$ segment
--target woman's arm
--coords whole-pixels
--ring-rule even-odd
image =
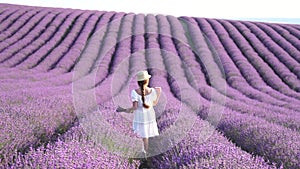
[[[127,109],[126,110],[127,113],[131,113],[135,110],[137,109],[138,103],[139,102],[135,101],[133,102],[133,106]]]
[[[119,106],[118,107],[116,110],[118,112],[124,112],[131,113],[135,110],[137,109],[138,103],[139,102],[135,101],[133,102],[133,106],[129,108],[123,108]]]
[[[157,105],[159,99],[161,94],[162,89],[160,88],[162,87],[155,87],[156,93],[157,93],[157,97],[153,102],[153,106]]]

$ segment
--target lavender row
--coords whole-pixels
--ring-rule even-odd
[[[9,59],[9,57],[15,53],[20,49],[22,48],[18,47],[16,48],[18,49],[13,49],[17,47],[13,45],[19,41],[17,40],[21,40],[24,34],[26,34],[28,30],[28,28],[26,32],[26,28],[25,27],[25,31],[20,32],[20,31],[14,34],[10,37],[4,41],[1,42],[1,47],[0,52],[1,52],[3,56],[1,58],[1,63],[2,63],[8,59]],[[25,25],[27,25],[27,29],[29,25],[29,28],[35,27],[34,26],[35,23],[31,24],[26,23]],[[43,17],[43,13],[42,15],[37,15],[37,18],[38,20],[42,18],[40,17]],[[32,14],[28,14],[30,15],[27,17],[32,19]],[[19,19],[15,22],[21,22]],[[13,46],[14,48],[10,47]],[[33,11],[32,11],[33,13],[35,12]]]
[[[193,56],[193,54],[191,50],[187,45],[188,44],[182,44],[182,42],[175,42],[178,47],[175,48],[177,48],[179,52],[179,56],[185,60],[188,65],[189,68],[194,67],[197,63],[190,56]],[[229,87],[226,91],[227,98],[228,97],[230,97],[237,100],[247,102],[248,105],[251,101],[256,106],[259,104],[264,107],[266,106],[265,104],[261,104],[258,102],[253,102],[252,98],[251,100],[244,97],[237,92],[231,89],[231,87]],[[193,70],[193,75],[203,79],[201,75],[199,76],[197,72],[199,72],[198,70],[204,68],[199,68],[199,66],[194,69]],[[176,31],[177,33],[180,29],[180,27],[179,25],[173,22],[173,24],[172,28],[176,27]],[[224,63],[226,60],[223,63],[224,67],[226,70],[230,71],[233,70],[226,67],[229,67],[225,64]],[[239,89],[246,84],[235,86],[238,90]],[[275,100],[275,104],[276,103],[279,105],[281,105],[285,103],[278,104],[281,103]],[[180,39],[183,39],[183,41],[187,41],[185,40],[187,39],[181,36]],[[270,98],[266,97],[269,95],[265,95],[267,101]],[[222,54],[222,57],[219,58],[222,60],[224,58]],[[217,42],[213,41],[214,44],[218,44]],[[245,91],[249,90],[249,88],[246,88]],[[201,85],[202,86],[200,82],[197,86]],[[184,46],[184,49],[180,49],[180,47],[183,48]],[[253,93],[251,93],[251,96],[253,96]],[[298,109],[297,106],[295,109],[299,110]],[[176,38],[180,36],[177,35],[177,37],[175,36]],[[206,80],[202,80],[200,81],[204,81]],[[259,101],[263,101],[265,100],[261,100]],[[206,28],[203,26],[202,26],[202,27]],[[182,29],[181,32],[183,32]]]
[[[14,13],[19,9],[16,8],[2,7],[1,6],[2,10],[2,11],[0,15],[0,22],[2,23],[7,19]]]
[[[215,49],[217,50],[220,55],[220,59],[222,60],[222,65],[224,66],[225,72],[227,76],[228,83],[235,88],[236,88],[247,95],[251,97],[253,97],[261,101],[266,101],[270,103],[277,104],[283,104],[267,95],[262,95],[259,90],[257,91],[251,88],[251,86],[247,85],[247,81],[248,82],[252,85],[258,84],[256,83],[258,82],[253,79],[253,73],[251,77],[246,73],[249,71],[244,70],[242,66],[239,66],[243,64],[237,64],[237,65],[239,69],[238,69],[234,66],[234,62],[239,63],[247,63],[246,60],[241,57],[237,57],[241,54],[237,48],[236,49],[234,45],[231,44],[234,44],[230,39],[227,34],[227,32],[220,27],[219,26],[217,22],[212,23],[218,37],[220,37],[220,41],[216,39],[215,34],[214,32],[208,32],[208,30],[211,30],[209,25],[204,21],[206,20],[200,20],[199,18],[198,22],[201,26],[201,27],[204,31],[209,37],[213,44],[216,45]],[[261,97],[265,97],[267,99],[262,100]],[[241,73],[246,75],[242,76],[241,77]],[[254,93],[257,95],[252,96],[250,96],[254,94]],[[243,72],[240,73],[239,70]],[[244,85],[239,85],[239,84],[243,84]],[[245,86],[245,88],[241,87]],[[223,50],[219,50],[222,49],[223,47]],[[208,28],[206,27],[209,26]],[[228,51],[225,50],[227,49]]]
[[[257,154],[266,158],[272,162],[276,162],[277,166],[283,165],[286,168],[299,168],[300,161],[299,156],[300,150],[299,146],[299,141],[300,137],[299,133],[281,126],[267,122],[266,121],[256,117],[252,117],[245,114],[241,114],[237,112],[227,111],[225,110],[219,124],[218,123],[218,128],[227,136],[233,140],[238,146],[240,146],[247,151]]]
[[[257,71],[265,82],[270,86],[275,89],[291,97],[295,97],[298,98],[293,90],[292,90],[274,73],[270,72],[274,72],[271,68],[267,66],[265,62],[260,58],[256,52],[249,44],[245,39],[238,31],[237,29],[231,27],[232,28],[230,33],[234,41],[235,41],[239,48],[243,49],[244,55],[247,59],[247,62],[244,63],[250,62],[252,66],[256,67],[255,68],[255,71]],[[249,37],[246,39],[251,38],[248,40],[256,39],[256,36],[248,31],[242,31],[245,35],[243,36]],[[230,26],[228,23],[226,27],[228,30]],[[234,35],[233,31],[234,32],[236,33]]]
[[[19,30],[10,37],[4,41],[1,43],[3,43],[1,51],[4,56],[2,62],[5,61],[14,54],[16,53],[31,42],[34,37],[39,35],[39,32],[43,30],[43,26],[40,27],[37,25],[42,24],[40,25],[45,25],[49,22],[47,18],[45,21],[45,18],[49,12],[50,11],[44,10],[46,11],[42,11],[36,15],[31,15],[30,19],[23,25],[21,30]],[[35,28],[37,32],[32,31],[30,30],[34,30]],[[22,22],[18,20],[17,22]],[[29,36],[26,38],[24,37]]]
[[[297,38],[296,40],[300,38],[299,32],[300,31],[294,28],[294,27],[283,25],[280,26],[287,30],[290,34]],[[300,45],[298,43],[294,43],[296,44],[292,44],[296,46],[298,50],[300,49]],[[299,61],[298,58],[297,60]]]
[[[244,52],[244,57],[245,55],[247,59],[246,64],[247,62],[249,63],[250,62],[255,69],[254,71],[258,72],[264,81],[266,81],[269,85],[273,87],[277,90],[282,91],[282,89],[288,91],[291,89],[279,78],[281,77],[276,76],[275,72],[268,66],[267,65],[259,55],[256,50],[252,48],[251,44],[244,38],[240,32],[227,22],[226,23],[228,24],[224,24],[224,27],[227,31],[232,39],[237,45],[238,48],[245,49],[241,51]],[[255,35],[249,32],[247,33],[249,34],[245,35],[246,37],[250,35],[251,35],[254,39]],[[243,32],[244,34],[247,32]]]
[[[47,55],[35,68],[42,71],[46,71],[52,69],[52,68],[66,53],[74,42],[80,31],[84,25],[84,23],[92,14],[92,12],[84,12],[79,16],[77,17],[69,23],[69,27],[65,32],[63,36],[57,43],[54,49],[50,51]]]
[[[72,78],[73,74],[71,73],[65,74],[53,73],[55,72],[49,73],[45,73],[37,72],[33,70],[29,71],[24,71],[13,69],[12,68],[13,72],[1,73],[2,77],[0,78],[1,84],[0,86],[3,92],[7,91],[9,93],[10,91],[21,90],[34,90],[34,88],[51,87],[70,87],[72,82]],[[8,71],[8,68],[4,70]]]
[[[135,25],[133,30],[134,36],[131,38],[135,39],[132,41],[132,53],[135,53],[141,50],[145,49],[145,41],[144,36],[146,31],[145,28],[145,15],[141,14],[139,14],[135,16],[134,23]]]
[[[116,95],[123,91],[125,86],[122,84],[126,84],[130,82],[136,71],[141,70],[145,67],[143,59],[143,54],[139,53],[139,51],[134,52],[130,50],[133,48],[141,50],[145,50],[139,46],[143,46],[144,42],[140,41],[136,44],[137,37],[144,35],[136,32],[142,27],[143,29],[143,24],[140,23],[145,18],[141,15],[140,15],[133,18],[130,16],[129,20],[133,21],[133,30],[131,30],[131,26],[128,24],[124,24],[125,21],[122,22],[122,30],[124,29],[127,33],[121,33],[119,37],[120,41],[117,46],[114,58],[116,59],[111,61],[113,63],[109,69],[107,66],[107,74],[108,73],[114,72],[114,74],[110,74],[111,78],[113,78],[114,82],[112,82],[113,95]],[[99,67],[99,71],[103,68]],[[126,19],[127,17],[122,18]],[[108,72],[110,70],[112,72]],[[108,66],[110,65],[105,64]],[[101,62],[100,65],[101,67]]]
[[[20,64],[20,67],[25,68],[31,68],[36,67],[39,63],[43,61],[44,58],[48,55],[57,47],[59,42],[63,40],[64,36],[63,35],[67,33],[67,31],[71,25],[75,18],[82,14],[82,11],[76,10],[76,11],[69,13],[71,12],[62,13],[62,14],[58,16],[58,19],[53,21],[53,24],[49,26],[49,28],[47,32],[45,32],[45,39],[40,47],[28,56],[27,56],[25,62],[24,60],[21,66]],[[66,16],[67,13],[67,18]]]
[[[78,61],[76,65],[74,65],[73,71],[77,73],[75,78],[77,79],[86,75],[92,71],[92,67],[95,63],[96,62],[99,55],[99,50],[100,50],[110,21],[116,13],[112,12],[108,12],[102,15],[101,20],[97,23],[97,30],[90,38],[87,42],[84,50],[82,51],[81,56]],[[97,64],[101,64],[101,61],[100,63]]]
[[[299,53],[298,52],[300,49],[300,45],[298,44],[298,40],[300,40],[296,37],[298,36],[294,36],[291,30],[282,26],[281,26],[277,24],[266,24],[270,27],[283,37],[286,41],[290,43],[290,44],[285,45],[281,46],[286,50],[288,50],[290,54],[294,54],[292,56],[296,61],[300,62],[300,58],[298,54],[296,57],[295,53]]]
[[[243,35],[246,37],[253,47],[253,50],[257,52],[258,57],[261,58],[261,61],[256,64],[256,66],[261,63],[262,61],[265,66],[265,68],[269,69],[269,72],[275,72],[271,74],[274,75],[278,74],[276,75],[281,79],[281,83],[282,82],[289,86],[292,90],[296,90],[297,92],[299,85],[298,87],[297,77],[289,71],[280,66],[280,64],[274,64],[269,62],[270,58],[277,58],[268,51],[258,39],[258,36],[261,36],[259,31],[258,33],[256,30],[256,29],[251,26],[251,23],[249,26],[249,23],[245,22],[245,25],[247,25],[246,29],[253,30],[256,36],[254,38],[253,33],[250,37],[246,35]],[[241,26],[244,27],[245,29],[245,26]],[[267,64],[268,62],[269,66]],[[272,68],[273,65],[273,70]]]
[[[96,64],[94,63],[90,66],[89,64],[88,66],[100,73],[96,78],[96,85],[100,85],[103,79],[108,77],[112,73],[113,69],[117,68],[124,59],[130,55],[130,44],[131,26],[133,18],[133,15],[129,14],[130,15],[125,15],[121,12],[120,15],[115,15],[112,21],[109,22],[109,25],[100,50],[96,59]]]
[[[228,89],[229,91],[228,92],[232,92],[232,91],[230,91],[230,88]],[[227,91],[226,92],[227,92]],[[230,99],[230,98],[229,98]],[[248,101],[249,101],[249,100]]]
[[[153,63],[150,65],[155,65],[162,61],[163,65],[160,67],[165,69],[166,73],[166,77],[168,80],[172,89],[173,94],[179,99],[184,102],[194,102],[194,106],[198,103],[200,98],[193,97],[194,89],[190,86],[186,84],[189,84],[185,78],[186,73],[184,69],[178,69],[177,66],[181,64],[181,60],[177,56],[176,49],[172,46],[168,46],[168,43],[172,43],[164,35],[168,33],[164,32],[166,29],[161,29],[164,23],[160,20],[156,21],[156,17],[152,17],[151,26],[156,25],[156,29],[158,30],[159,34],[153,34],[147,39],[146,44],[149,44],[150,49],[154,48],[153,49],[154,53],[149,53],[146,58],[147,63]],[[156,31],[154,26],[152,31]]]
[[[12,43],[17,40],[13,38],[12,38],[19,30],[31,20],[34,15],[39,15],[39,14],[44,11],[40,11],[36,9],[35,10],[31,10],[26,13],[25,14],[20,16],[15,22],[12,22],[10,26],[1,32],[0,38],[0,42],[6,41],[7,42],[4,46],[3,42],[1,46],[1,51],[8,46],[9,46],[9,43]],[[45,12],[47,12],[46,10]]]
[[[92,16],[86,21],[85,25],[80,32],[76,39],[76,40],[69,49],[69,50],[58,63],[57,62],[56,68],[63,68],[66,72],[71,70],[79,59],[80,55],[85,47],[90,37],[94,32],[94,30],[98,23],[100,19],[104,14],[104,12],[94,12]]]
[[[80,55],[85,47],[87,43],[87,41],[93,30],[97,25],[98,23],[99,17],[97,14],[96,16],[94,12],[88,12],[85,14],[86,15],[81,17],[74,23],[75,25],[70,32],[66,39],[64,39],[61,43],[67,45],[63,45],[61,49],[57,48],[53,50],[60,51],[63,49],[63,52],[61,52],[60,56],[54,59],[48,63],[51,58],[53,58],[51,55],[46,58],[49,58],[48,60],[46,59],[43,63],[48,65],[48,71],[49,70],[58,69],[56,68],[62,69],[63,72],[67,72],[71,70],[79,59]],[[100,14],[102,13],[97,13]]]
[[[45,49],[49,50],[50,49],[47,45],[49,40],[54,36],[56,32],[63,23],[71,14],[64,11],[62,11],[53,17],[53,19],[46,26],[44,30],[40,33],[39,37],[35,39],[32,43],[22,50],[24,54],[20,53],[18,53],[12,58],[12,62],[14,62],[14,67],[17,67],[23,69],[27,69],[33,66],[28,66],[36,63],[40,57],[43,57],[42,53],[38,53],[37,51],[41,49]],[[40,55],[36,55],[36,57],[33,56],[36,54],[42,54]]]
[[[297,24],[292,24],[293,28],[300,30],[299,25]]]
[[[226,34],[220,25],[216,22],[213,27],[208,24],[208,22],[203,19],[197,19],[197,20],[203,31],[208,37],[214,45],[222,61],[222,64],[224,68],[228,83],[234,87],[238,89],[243,88],[244,86],[247,90],[243,90],[244,92],[249,93],[246,91],[249,90],[260,95],[257,95],[267,99],[260,99],[260,97],[255,96],[253,97],[262,101],[272,103],[271,101],[275,102],[272,104],[279,102],[269,97],[270,95],[278,100],[281,100],[285,102],[297,102],[298,100],[292,98],[284,95],[268,86],[255,70],[248,62],[245,58],[237,56],[232,57],[239,53],[235,52],[230,52],[231,55],[227,54],[226,49],[228,49],[227,44],[234,43],[227,41],[230,39],[220,35],[222,34]],[[237,81],[239,84],[243,83],[243,85],[237,85]],[[259,92],[265,93],[265,95],[258,93]],[[258,91],[256,91],[250,88],[252,87]],[[233,48],[232,44],[229,48]],[[253,96],[249,95],[251,99]],[[217,40],[219,36],[220,40]],[[234,63],[237,63],[235,67]],[[214,27],[215,32],[213,30]]]
[[[116,44],[118,40],[118,33],[121,23],[122,20],[125,14],[126,13],[115,13],[114,15],[107,25],[104,25],[108,28],[105,31],[105,33],[104,37],[102,41],[101,46],[98,53],[97,54],[96,58],[93,61],[91,65],[86,65],[91,69],[87,69],[91,72],[97,70],[97,67],[104,57],[107,56],[108,58],[112,58],[115,50]],[[102,30],[101,29],[99,33],[101,33],[101,35],[104,31]]]
[[[96,92],[97,98],[103,101],[108,99],[112,97],[112,95],[108,89],[103,89],[103,87],[112,87],[111,85],[113,76],[109,76],[109,70],[112,69],[111,63],[113,60],[113,56],[116,52],[114,51],[119,49],[119,47],[116,47],[117,42],[120,37],[118,37],[119,27],[123,25],[121,20],[128,18],[125,16],[124,18],[122,13],[112,16],[113,14],[112,12],[111,15],[106,15],[111,17],[111,21],[108,21],[108,23],[100,23],[103,24],[103,28],[99,28],[91,38],[90,42],[88,42],[87,46],[83,52],[81,60],[79,60],[78,65],[75,65],[75,78],[77,82],[76,84],[79,91],[83,91],[87,89],[93,88],[97,86]],[[95,46],[92,42],[95,41],[101,44]],[[86,79],[91,79],[92,77],[94,83],[87,83],[90,81]],[[126,44],[122,42],[118,42],[121,44]],[[102,42],[109,42],[110,43],[104,43]],[[121,77],[126,77],[125,75]],[[121,82],[117,84],[122,84]],[[108,28],[112,28],[109,30]],[[101,96],[97,95],[100,94]],[[116,86],[113,87],[116,88]]]
[[[0,28],[0,32],[2,32],[9,28],[19,17],[25,14],[31,10],[29,9],[33,9],[31,8],[27,9],[24,9],[18,10],[11,15],[2,23]]]
[[[293,67],[295,67],[299,66],[299,63],[293,59],[293,54],[287,52],[289,52],[289,51],[283,49],[282,45],[286,45],[281,42],[280,44],[280,40],[283,41],[282,38],[271,29],[263,25],[259,24],[254,24],[248,23],[249,29],[253,31],[257,36],[270,52],[268,52],[269,54],[264,55],[261,57],[265,57],[266,62],[268,62],[276,71],[278,68],[278,73],[280,74],[284,74],[285,76],[289,75],[289,79],[295,76],[299,78],[299,74],[297,72],[293,71]],[[268,57],[271,56],[273,57]]]
[[[211,53],[209,41],[207,43],[205,38],[199,30],[198,27],[191,23],[189,23],[194,21],[190,18],[186,18],[191,22],[187,22],[183,21],[182,23],[189,33],[188,35],[189,43],[192,49],[198,57],[198,62],[202,64],[205,69],[206,74],[206,78],[210,86],[215,88],[222,93],[226,92],[226,81],[224,78],[223,68],[218,63],[218,58],[215,58],[214,54],[212,52]]]
[[[295,58],[299,57],[300,52],[294,48],[291,44],[286,41],[289,39],[284,39],[280,34],[276,32],[272,29],[267,26],[269,25],[264,25],[258,24],[257,26],[264,31],[265,31],[268,36],[275,42],[277,42],[277,45],[273,43],[272,42],[269,46],[270,49],[280,61],[286,65],[286,67],[290,69],[290,71],[294,73],[297,77],[299,80],[300,76],[299,71],[296,71],[300,69],[300,65],[299,63]]]
[[[236,88],[246,94],[252,99],[254,98],[262,102],[272,103],[273,105],[282,106],[289,108],[293,110],[298,110],[296,104],[292,105],[290,104],[291,100],[294,103],[298,102],[298,100],[290,98],[286,96],[282,98],[283,94],[277,95],[281,93],[271,90],[267,90],[266,94],[260,93],[268,88],[262,86],[267,86],[266,85],[259,76],[254,76],[256,72],[251,70],[249,64],[244,58],[239,56],[240,55],[234,54],[237,52],[230,52],[233,47],[232,45],[227,47],[227,43],[229,45],[233,43],[229,41],[228,42],[229,38],[223,38],[224,32],[221,32],[222,28],[214,22],[214,26],[219,36],[223,42],[225,48],[229,49],[231,56],[237,56],[232,58],[234,62],[239,63],[237,65],[244,75],[244,76],[249,83],[256,88],[257,91],[251,89],[251,86],[247,87],[248,86],[243,77],[239,78],[237,76],[239,73],[237,68],[235,72],[232,72],[235,68],[233,63],[226,63],[231,60],[223,50],[219,50],[220,58],[223,63],[224,68],[230,85],[231,84]],[[201,25],[201,27],[208,36],[212,42],[217,45],[221,43],[211,34],[214,34],[209,31],[210,27],[207,28],[207,23],[202,20],[198,20]],[[277,96],[275,97],[280,99],[285,101],[279,101],[269,96],[271,91],[272,92],[275,93],[270,96]],[[231,93],[230,87],[227,91],[227,95]],[[216,49],[223,47],[221,46],[217,46]],[[265,106],[266,108],[266,104],[258,103]],[[249,66],[247,67],[247,63]]]
[[[247,113],[267,119],[269,121],[278,123],[291,128],[299,130],[299,125],[296,124],[300,121],[300,120],[299,116],[297,112],[289,111],[288,110],[264,104],[260,104],[256,102],[252,104],[256,106],[249,106],[249,104],[253,100],[246,100],[244,101],[248,104],[243,104],[243,103],[239,101],[243,100],[239,97],[235,100],[231,99],[233,98],[226,98],[226,103],[224,102],[223,104],[235,110]],[[200,90],[201,95],[202,93],[203,95],[202,96],[209,100],[213,100],[221,103],[222,105],[222,100],[215,99],[218,98],[222,98],[222,96],[217,95],[213,98],[211,95],[201,91],[205,91],[206,90]],[[209,88],[206,86],[198,82],[196,82],[197,90],[202,87],[202,89],[207,88],[206,91],[213,90],[214,89]],[[179,50],[180,55],[179,56],[187,58],[189,58],[185,56],[191,56],[191,53],[185,53],[190,50],[186,50],[182,52]],[[190,62],[186,62],[188,67],[190,68],[194,65],[190,58]],[[191,71],[194,77],[197,73],[197,69],[194,70],[196,71]],[[233,97],[237,97],[238,94],[231,92]],[[228,95],[230,91],[231,90],[227,89],[226,93],[228,97]],[[179,28],[173,25],[172,27],[174,27]],[[188,78],[192,76],[187,76]],[[188,59],[184,59],[182,60],[186,60]],[[259,104],[259,108],[257,107]]]
[[[137,17],[133,14],[126,14],[122,19],[120,29],[118,30],[119,34],[118,40],[117,41],[115,45],[116,50],[115,51],[113,54],[112,60],[111,60],[109,68],[107,69],[108,71],[107,73],[109,74],[115,71],[119,64],[120,65],[126,59],[131,56],[132,52],[131,51],[131,44],[132,40],[135,35],[133,31],[133,29],[138,25],[135,25],[135,17]]]
[[[15,67],[26,68],[30,68],[26,65],[27,64],[21,65],[24,61],[26,63],[26,59],[30,58],[30,56],[44,46],[47,42],[53,35],[58,28],[63,19],[67,17],[67,13],[63,11],[57,12],[59,11],[48,14],[47,15],[45,19],[44,17],[45,22],[49,21],[44,25],[40,23],[38,26],[39,29],[41,29],[40,33],[35,37],[30,42],[27,46],[22,49],[17,53],[10,58],[9,63],[5,63],[8,65]],[[28,36],[24,37],[28,39]]]
[[[39,41],[35,41],[40,38],[41,33],[44,32],[44,31],[49,23],[50,22],[55,19],[56,14],[50,14],[46,13],[46,15],[42,16],[41,20],[38,19],[40,18],[31,18],[35,20],[30,22],[36,25],[35,26],[31,28],[30,32],[28,32],[22,36],[20,40],[16,41],[16,43],[10,45],[7,49],[9,51],[5,61],[7,61],[2,65],[6,66],[13,67],[18,63],[25,57],[32,52],[36,46],[40,46]],[[14,37],[14,39],[19,39],[15,37]],[[25,29],[24,27],[21,29]],[[2,54],[6,54],[5,52]]]

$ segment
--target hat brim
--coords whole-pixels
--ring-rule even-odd
[[[148,76],[142,79],[137,79],[137,81],[143,81],[151,78],[151,75],[146,75]]]

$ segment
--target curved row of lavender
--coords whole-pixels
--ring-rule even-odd
[[[152,158],[155,168],[300,168],[300,162],[300,92],[300,42],[300,31],[297,26],[291,25],[185,17],[109,12],[55,8],[47,8],[5,4],[0,4],[0,153],[0,167],[13,168],[27,167],[34,168],[115,168],[134,168],[139,165],[139,161],[128,159],[112,151],[120,149],[121,142],[115,143],[106,139],[105,143],[108,147],[99,147],[86,128],[81,124],[86,116],[93,114],[98,118],[99,112],[95,110],[88,97],[78,101],[87,108],[78,113],[74,97],[74,83],[87,82],[78,86],[82,93],[94,93],[101,117],[106,123],[95,123],[95,128],[108,128],[133,138],[130,122],[125,115],[114,112],[117,102],[124,98],[129,100],[128,93],[130,88],[137,87],[133,77],[136,71],[147,68],[153,76],[150,81],[150,86],[162,86],[164,95],[157,109],[158,124],[162,135],[167,134],[168,128],[181,126],[178,113],[184,107],[188,107],[183,114],[196,114],[195,119],[191,119],[187,133],[176,133],[183,138],[170,140],[173,147]],[[211,135],[206,139],[202,134],[209,129]],[[224,108],[214,112],[212,105]],[[153,138],[153,143],[159,143],[159,139]]]

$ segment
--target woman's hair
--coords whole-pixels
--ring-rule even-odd
[[[142,94],[143,107],[147,108],[151,107],[149,105],[145,104],[145,99],[144,86],[147,82],[147,80],[142,80],[144,81],[138,81],[138,84],[141,90]]]

